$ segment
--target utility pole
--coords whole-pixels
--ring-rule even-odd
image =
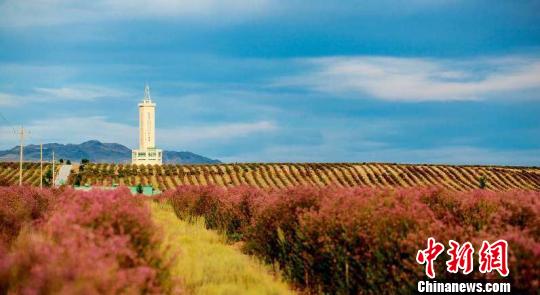
[[[55,154],[53,150],[52,152],[52,187],[54,187],[55,183]]]
[[[40,144],[40,189],[44,188],[43,187],[43,144]]]
[[[20,150],[19,169],[19,186],[22,186],[23,182],[23,157],[24,141],[25,131],[23,126],[21,125],[19,133],[20,145]]]

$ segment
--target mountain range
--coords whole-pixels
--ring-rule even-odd
[[[117,143],[105,143],[95,140],[91,140],[78,144],[69,144],[49,143],[43,145],[43,160],[50,160],[52,157],[52,151],[54,151],[56,159],[70,160],[73,162],[78,162],[82,159],[87,159],[92,162],[131,163],[131,150],[125,146]],[[190,164],[198,164],[221,163],[219,160],[212,159],[187,151],[163,151],[163,162],[173,164],[177,163]],[[28,145],[24,147],[24,161],[39,161],[40,157],[40,145]],[[16,146],[11,149],[0,151],[0,161],[19,161],[19,146]]]

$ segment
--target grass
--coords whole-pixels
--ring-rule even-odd
[[[189,222],[177,218],[169,204],[151,202],[151,207],[154,220],[163,228],[165,242],[163,247],[168,247],[167,255],[178,255],[172,270],[173,275],[180,278],[188,292],[194,294],[293,294],[289,287],[277,277],[271,274],[270,268],[264,265],[251,256],[245,255],[233,246],[226,244],[224,237],[216,232],[207,230],[204,225],[204,220],[200,218]]]

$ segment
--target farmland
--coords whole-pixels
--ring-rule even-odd
[[[0,180],[9,184],[14,185],[19,183],[19,163],[11,162],[12,163],[4,162],[0,162]],[[33,163],[27,162],[23,164],[23,184],[28,185],[39,186],[40,182],[40,163]],[[43,163],[43,174],[45,175],[48,170],[52,169],[52,164],[48,163]]]
[[[512,291],[522,293],[538,290],[540,274],[540,205],[540,192],[520,191],[497,192],[486,190],[459,192],[436,188],[347,188],[334,186],[318,187],[300,187],[272,190],[264,190],[251,187],[222,188],[215,186],[182,186],[158,196],[161,201],[171,204],[179,218],[187,220],[203,216],[207,227],[222,232],[232,241],[241,241],[245,252],[258,256],[269,264],[278,264],[284,275],[294,285],[317,294],[412,294],[418,281],[425,278],[422,266],[415,262],[416,252],[425,246],[427,236],[445,242],[452,239],[462,243],[469,241],[478,249],[483,240],[494,241],[501,239],[508,240],[510,275],[506,280],[512,284]],[[435,263],[437,280],[462,280],[471,279],[482,281],[500,278],[497,273],[483,273],[476,271],[467,275],[447,273],[444,254]]]
[[[203,223],[199,226],[177,219],[170,206],[158,206],[146,198],[134,196],[125,187],[118,190],[83,192],[67,188],[58,189],[11,186],[0,189],[0,294],[235,294],[289,294],[288,285],[274,277],[262,264],[222,241],[220,234],[206,230]]]
[[[95,291],[205,294],[238,293],[288,294],[292,292],[326,294],[407,293],[415,290],[417,281],[425,278],[423,267],[414,261],[416,251],[422,248],[428,236],[444,242],[452,239],[462,243],[469,240],[477,249],[483,240],[505,239],[509,244],[510,282],[514,291],[526,292],[539,285],[538,261],[540,201],[540,168],[532,167],[419,165],[369,163],[267,163],[260,163],[155,166],[91,163],[74,167],[69,178],[69,185],[91,185],[95,187],[121,186],[117,190],[81,192],[68,187],[40,190],[29,187],[39,185],[39,163],[25,163],[24,183],[29,186],[0,188],[0,193],[7,202],[0,203],[0,215],[5,217],[0,229],[0,266],[0,291],[21,292],[46,292]],[[436,265],[437,279],[472,279],[483,282],[501,278],[494,273],[448,274],[442,261]],[[132,186],[140,184],[150,185],[164,192],[152,198],[133,197],[123,185]],[[9,185],[18,183],[18,164],[1,163],[0,175]],[[98,263],[107,273],[87,271],[89,265]],[[6,275],[17,269],[24,269],[11,276]],[[26,259],[27,252],[36,258]]]
[[[486,189],[504,191],[512,189],[540,190],[540,168],[530,167],[474,166],[428,165],[387,164],[383,163],[284,163],[243,163],[241,164],[192,165],[171,165],[153,166],[114,164],[88,164],[70,176],[70,183],[86,184],[96,186],[126,185],[133,186],[139,184],[150,185],[162,191],[171,189],[181,185],[216,185],[222,187],[230,187],[245,185],[264,189],[269,188],[283,188],[304,185],[321,187],[331,185],[342,187],[352,187],[359,186],[377,188],[394,187],[440,186],[446,189],[456,191],[464,191],[481,187],[482,178]]]
[[[451,239],[461,243],[469,241],[478,250],[483,241],[507,240],[509,247],[509,277],[501,278],[496,272],[481,273],[475,261],[473,273],[453,274],[446,271],[445,253],[435,263],[436,280],[475,280],[482,283],[498,278],[510,283],[513,291],[525,293],[537,289],[539,274],[540,192],[536,189],[498,189],[488,178],[497,176],[499,187],[513,179],[537,189],[537,170],[530,168],[425,166],[467,171],[477,169],[487,175],[486,189],[464,189],[449,181],[442,187],[413,186],[404,187],[375,182],[369,185],[349,187],[347,182],[316,182],[293,186],[294,176],[273,176],[278,180],[283,178],[282,186],[244,185],[258,183],[244,173],[220,176],[241,178],[246,182],[219,184],[215,176],[194,173],[187,176],[189,169],[202,171],[242,165],[160,166],[163,175],[167,168],[182,168],[186,172],[170,171],[171,176],[194,181],[191,185],[179,185],[151,198],[132,195],[128,189],[77,191],[69,187],[39,189],[28,186],[0,187],[0,276],[0,293],[116,293],[221,294],[225,293],[286,294],[293,292],[316,294],[353,294],[412,293],[419,280],[425,279],[424,266],[415,262],[416,252],[424,248],[428,236],[445,243]],[[120,174],[120,165],[87,164],[81,171],[71,174],[101,185],[131,178]],[[305,177],[305,182],[347,175],[340,164],[325,164],[325,174],[313,172],[314,178]],[[150,180],[162,180],[164,176],[146,166],[127,166],[146,169]],[[100,167],[115,169],[116,175],[106,175]],[[421,175],[411,172],[403,177],[420,179]],[[135,181],[144,180],[136,170]],[[258,163],[258,171],[264,170],[269,168]],[[365,179],[387,179],[372,175]],[[339,168],[342,173],[330,172]]]

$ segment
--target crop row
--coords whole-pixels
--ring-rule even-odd
[[[85,184],[101,186],[122,185],[151,185],[163,191],[182,185],[207,185],[211,184],[226,187],[246,185],[262,188],[282,188],[302,185],[350,187],[360,186],[373,187],[397,187],[440,186],[450,190],[463,191],[481,187],[498,191],[514,189],[540,190],[540,168],[523,168],[488,166],[415,165],[397,164],[366,163],[245,163],[243,164],[192,165],[163,165],[87,164],[78,174],[71,177],[71,183]]]
[[[161,238],[157,225],[151,220],[151,213],[144,199],[132,196],[128,189],[108,191],[77,192],[71,189],[40,189],[29,187],[1,187],[0,217],[0,294],[165,294],[179,291],[180,285],[173,280],[168,267],[169,260],[164,258],[161,249]]]
[[[19,163],[11,162],[0,162],[0,182],[4,185],[15,185],[19,183]],[[28,185],[39,186],[40,182],[40,164],[38,163],[25,162],[23,165],[23,184]],[[43,163],[43,173],[45,177],[47,171],[52,168],[52,164],[48,163]]]
[[[446,271],[447,254],[443,253],[434,263],[437,281],[446,280],[463,281],[472,279],[478,282],[501,279],[512,284],[512,292],[536,292],[540,283],[540,197],[540,192],[516,191],[497,192],[486,190],[459,192],[437,188],[402,188],[396,189],[325,187],[299,187],[270,191],[248,187],[222,188],[215,186],[181,186],[158,197],[158,201],[170,202],[179,218],[188,219],[194,216],[203,216],[207,227],[221,231],[234,241],[241,240],[244,250],[259,257],[272,264],[277,264],[291,282],[316,293],[335,294],[409,294],[415,292],[417,281],[426,279],[423,265],[416,263],[416,252],[426,248],[427,238],[432,237],[444,244],[453,239],[461,244],[469,241],[478,250],[484,240],[491,243],[501,239],[507,240],[509,245],[508,260],[510,275],[502,279],[497,272],[485,273],[479,272],[475,253],[474,272],[467,275],[463,273],[452,274]]]

